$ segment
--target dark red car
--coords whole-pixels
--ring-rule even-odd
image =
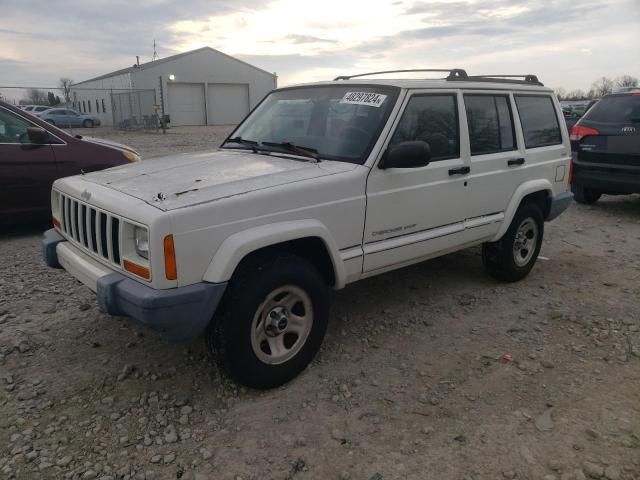
[[[101,139],[69,135],[64,131],[0,100],[0,224],[18,222],[39,217],[50,212],[50,199],[52,182],[59,178],[116,166],[140,160],[139,153],[127,146]]]

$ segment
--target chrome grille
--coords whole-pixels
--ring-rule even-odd
[[[118,217],[95,208],[83,202],[77,200],[64,194],[60,193],[61,228],[64,234],[79,246],[94,253],[120,268],[121,262],[121,221]]]

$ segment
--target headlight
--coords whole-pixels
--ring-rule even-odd
[[[148,259],[149,251],[149,247],[148,232],[146,228],[135,226],[134,231],[135,249],[137,254],[143,258]]]
[[[133,162],[137,162],[141,160],[141,157],[137,154],[133,152],[126,150],[122,150],[121,152],[122,154],[128,161]]]

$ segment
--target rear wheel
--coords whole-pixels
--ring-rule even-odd
[[[208,346],[215,355],[222,367],[240,382],[252,388],[272,388],[283,384],[297,376],[311,361],[320,347],[328,325],[329,301],[327,287],[322,276],[315,267],[301,257],[286,253],[252,257],[241,264],[230,282],[218,315],[213,321],[206,334]]]
[[[585,204],[593,204],[597,202],[600,198],[602,194],[595,190],[587,188],[583,186],[572,186],[572,191],[574,194],[574,198],[578,203]]]
[[[50,119],[47,119],[46,122],[50,124],[55,126],[56,125],[54,121]]]
[[[540,209],[535,203],[525,203],[519,207],[505,235],[499,241],[483,244],[482,253],[483,263],[486,271],[499,280],[513,282],[520,280],[527,276],[535,264],[542,244],[544,229],[544,219]]]
[[[93,120],[87,119],[85,120],[84,120],[82,125],[83,125],[84,128],[93,128],[94,124]]]

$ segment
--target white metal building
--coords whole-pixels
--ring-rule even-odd
[[[103,125],[112,125],[115,119],[123,117],[114,115],[118,109],[127,107],[113,100],[113,96],[130,90],[137,91],[148,90],[150,95],[139,95],[133,98],[142,104],[130,109],[129,115],[135,117],[137,111],[149,112],[153,110],[153,103],[160,105],[160,81],[163,89],[165,113],[170,115],[170,126],[203,125],[221,125],[236,124],[270,91],[277,86],[277,76],[209,47],[198,49],[130,67],[74,84],[71,95],[77,110],[98,115]]]

